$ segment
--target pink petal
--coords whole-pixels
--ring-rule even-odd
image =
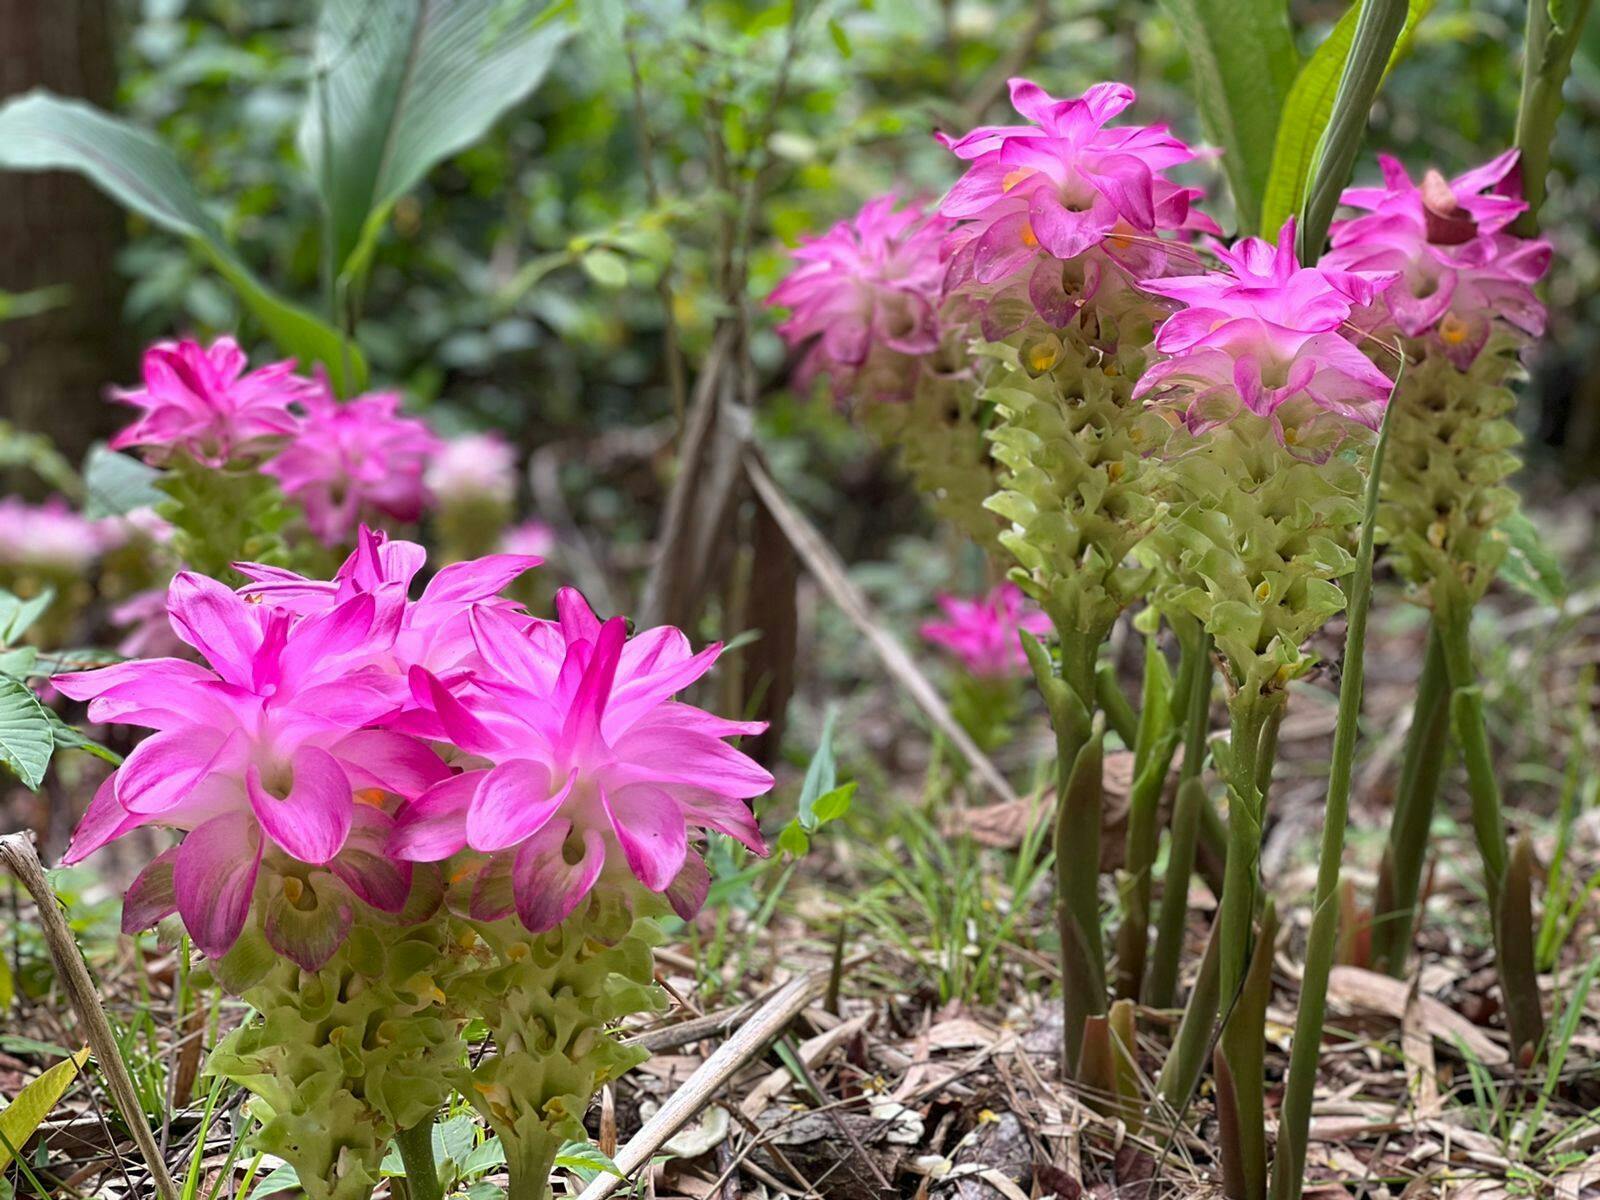
[[[66,853],[62,856],[61,864],[67,866],[76,864],[98,849],[119,837],[142,822],[123,808],[115,797],[116,777],[114,772],[99,785],[73,835]]]
[[[432,673],[421,667],[412,667],[409,677],[411,691],[417,702],[437,715],[446,734],[460,749],[473,754],[489,754],[501,749],[501,742],[486,725],[468,711]]]
[[[351,831],[340,853],[329,865],[329,869],[363,902],[382,911],[397,913],[405,908],[410,892],[412,863],[389,858],[387,847],[394,828],[394,820],[382,811],[367,805],[358,805],[354,811]]]
[[[746,798],[763,795],[773,787],[773,776],[740,751],[715,738],[687,730],[652,727],[632,731],[615,746],[617,765],[611,769],[630,782],[679,783],[729,797]]]
[[[124,897],[121,924],[122,932],[129,935],[148,929],[178,909],[174,882],[175,866],[181,850],[179,846],[167,849],[150,862],[131,883]]]
[[[664,790],[637,784],[609,794],[601,788],[600,798],[630,869],[645,886],[656,893],[666,891],[683,867],[687,850],[687,826],[677,801]]]
[[[675,787],[670,789],[679,802],[681,810],[689,824],[714,830],[734,838],[758,855],[765,857],[769,852],[760,832],[759,825],[752,811],[746,803],[738,799],[718,796],[688,788]]]
[[[181,802],[209,772],[217,756],[228,742],[221,731],[190,727],[159,732],[141,742],[116,771],[116,799],[124,809],[133,814],[157,814],[169,811]]]
[[[277,798],[264,788],[259,768],[252,764],[245,776],[252,809],[268,837],[298,861],[318,865],[327,863],[339,853],[351,829],[355,804],[349,781],[336,759],[325,750],[312,746],[301,746],[292,756],[292,780],[286,795]]]
[[[557,789],[547,765],[529,760],[515,760],[498,764],[482,776],[466,814],[466,836],[468,845],[481,852],[490,853],[515,846],[534,834],[553,817],[570,794],[576,779],[575,770]]]
[[[604,865],[605,851],[603,838],[597,829],[585,830],[582,835],[583,851],[577,862],[569,862],[564,847],[572,826],[566,818],[556,818],[524,843],[515,860],[513,875],[518,913],[525,926],[533,933],[544,932],[559,925],[591,891]]]
[[[626,635],[626,625],[622,618],[614,617],[600,627],[591,658],[587,664],[568,712],[562,734],[564,740],[570,746],[586,745],[592,738],[600,737],[600,724],[610,697]]]
[[[218,581],[184,570],[174,577],[168,593],[168,607],[174,630],[183,641],[201,652],[222,677],[235,684],[248,687],[254,685],[255,657],[261,644],[261,632],[253,609],[231,590]]]
[[[441,782],[402,806],[396,817],[395,826],[388,845],[388,853],[399,859],[424,862],[440,861],[460,852],[466,845],[465,820],[467,809],[485,771],[469,771]]]
[[[690,850],[686,855],[683,867],[664,893],[677,916],[686,921],[692,920],[704,905],[709,891],[710,879],[706,865],[700,854]]]
[[[262,842],[249,815],[241,812],[214,817],[189,834],[179,848],[172,877],[179,912],[194,944],[210,958],[221,958],[233,946],[246,921],[262,852]]]
[[[338,759],[354,789],[376,788],[410,799],[450,776],[450,769],[426,743],[417,738],[387,730],[376,729],[354,732],[328,749]]]
[[[491,599],[522,574],[540,565],[543,560],[535,555],[493,554],[478,559],[447,565],[435,575],[423,592],[419,604],[467,604]]]
[[[607,740],[613,740],[647,713],[706,674],[715,665],[723,647],[717,642],[698,654],[650,674],[635,673],[613,691],[605,712],[603,726]]]
[[[554,601],[560,624],[564,633],[569,641],[584,640],[594,641],[602,625],[581,593],[574,588],[564,587],[557,592]]]

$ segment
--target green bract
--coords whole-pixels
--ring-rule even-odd
[[[1506,545],[1496,526],[1517,509],[1516,494],[1505,482],[1520,464],[1510,449],[1521,439],[1509,416],[1516,403],[1508,384],[1523,374],[1515,355],[1519,340],[1498,332],[1465,372],[1422,344],[1409,347],[1412,361],[1394,398],[1390,447],[1391,465],[1383,482],[1377,534],[1396,570],[1416,589],[1426,594],[1438,579],[1458,579],[1470,606],[1483,596],[1506,553]]]

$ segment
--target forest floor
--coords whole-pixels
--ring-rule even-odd
[[[789,982],[809,978],[805,1001],[780,1037],[757,1048],[679,1133],[652,1151],[641,1194],[695,1199],[786,1196],[995,1198],[1220,1196],[1212,1096],[1204,1082],[1185,1111],[1132,1128],[1058,1077],[1060,1026],[1044,801],[999,804],[970,781],[869,663],[843,693],[826,665],[849,653],[849,631],[830,618],[801,621],[815,641],[790,741],[816,746],[828,697],[843,696],[836,751],[840,773],[859,783],[851,815],[818,833],[808,854],[751,863],[719,879],[718,899],[691,927],[678,927],[657,956],[670,1010],[633,1030],[655,1053],[605,1093],[588,1116],[599,1150],[613,1156],[723,1042]],[[1538,955],[1550,1034],[1544,1055],[1530,1067],[1511,1062],[1500,1018],[1475,850],[1459,773],[1448,774],[1433,831],[1428,895],[1409,975],[1396,980],[1363,968],[1358,937],[1335,972],[1314,1116],[1308,1194],[1320,1197],[1600,1197],[1600,911],[1600,815],[1594,717],[1584,698],[1600,655],[1594,498],[1540,515],[1568,562],[1575,591],[1562,614],[1498,592],[1481,617],[1486,694],[1515,832],[1527,829],[1548,877]],[[274,1163],[239,1147],[250,1126],[241,1094],[214,1088],[203,1072],[205,1047],[247,1014],[239,1003],[192,991],[175,952],[116,934],[116,861],[55,876],[172,1173],[191,1199],[275,1194]],[[1296,1006],[1333,714],[1332,670],[1297,695],[1285,726],[1262,869],[1285,917],[1277,951],[1266,1073],[1269,1124],[1277,1111]],[[1354,911],[1369,901],[1424,631],[1421,617],[1387,586],[1378,595],[1346,874]],[[152,1186],[96,1073],[85,1071],[53,1112],[26,1159],[56,1197],[149,1197]],[[0,1095],[8,1095],[82,1043],[22,893],[0,890],[1,943],[17,995],[0,1031]],[[464,1107],[442,1121],[438,1139],[472,1200],[499,1194],[484,1132]],[[1023,778],[1049,747],[1043,718],[1030,710],[997,761]],[[1139,1010],[1140,1070],[1154,1078],[1176,1021],[1174,1011]],[[1198,879],[1192,889],[1189,963],[1196,961],[1214,899]],[[1109,821],[1104,845],[1108,867],[1121,855],[1121,830]],[[1107,768],[1115,801],[1126,761],[1114,753]],[[567,1182],[576,1192],[596,1176],[576,1166]],[[807,594],[802,615],[814,619],[825,601]],[[12,796],[11,821],[34,817]],[[1322,651],[1337,659],[1338,630]]]

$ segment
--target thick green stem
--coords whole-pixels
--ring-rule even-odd
[[[1255,912],[1259,891],[1259,852],[1264,812],[1263,778],[1270,778],[1271,762],[1270,751],[1276,744],[1276,727],[1284,707],[1284,693],[1239,692],[1230,703],[1232,735],[1228,759],[1229,805],[1228,820],[1228,853],[1219,916],[1221,924],[1221,995],[1231,998],[1239,992],[1249,961]]]
[[[1354,573],[1349,583],[1348,618],[1338,710],[1324,815],[1315,898],[1288,1076],[1280,1110],[1279,1131],[1272,1177],[1272,1200],[1299,1200],[1302,1191],[1309,1127],[1326,1006],[1328,984],[1340,934],[1340,877],[1349,812],[1349,800],[1364,688],[1364,647],[1371,596],[1376,524],[1382,472],[1388,440],[1387,420],[1373,456],[1366,492],[1366,507]]]
[[[1214,921],[1195,982],[1185,1007],[1171,1051],[1158,1077],[1157,1090],[1163,1101],[1174,1114],[1181,1113],[1188,1103],[1203,1071],[1219,1007],[1220,959],[1219,952],[1221,941],[1220,923]]]
[[[1116,996],[1137,1001],[1141,992],[1148,950],[1153,868],[1159,845],[1161,799],[1181,732],[1172,699],[1189,694],[1195,667],[1187,652],[1181,660],[1177,683],[1174,688],[1164,659],[1153,636],[1148,642],[1141,712],[1135,752],[1135,766],[1129,801],[1123,874],[1119,888],[1123,916],[1117,935]]]
[[[1193,869],[1201,810],[1209,801],[1198,777],[1190,777],[1180,784],[1174,807],[1166,875],[1158,914],[1156,942],[1145,987],[1145,1003],[1154,1008],[1170,1008],[1174,1005],[1188,911],[1188,885]]]
[[[1103,797],[1103,718],[1095,719],[1089,740],[1083,745],[1058,798],[1055,832],[1056,864],[1056,911],[1063,971],[1063,1034],[1062,1061],[1064,1077],[1075,1077],[1087,1019],[1106,1013],[1104,954],[1100,930],[1098,885]]]
[[[1543,1022],[1536,975],[1521,968],[1523,956],[1530,955],[1536,935],[1528,906],[1520,895],[1508,906],[1504,901],[1504,887],[1508,866],[1507,840],[1501,796],[1488,738],[1481,691],[1477,688],[1470,647],[1470,608],[1456,588],[1444,579],[1435,583],[1436,614],[1449,680],[1452,688],[1451,725],[1467,771],[1474,830],[1483,870],[1499,975],[1514,1052],[1539,1046],[1543,1037]]]
[[[1556,7],[1547,0],[1528,0],[1525,34],[1525,59],[1515,141],[1521,156],[1522,194],[1529,205],[1514,227],[1517,234],[1528,238],[1538,233],[1537,215],[1544,199],[1556,122],[1563,106],[1562,90],[1593,0],[1578,0],[1565,6],[1565,26],[1557,27],[1552,17]]]
[[[434,1154],[432,1137],[433,1114],[410,1128],[398,1130],[395,1140],[405,1166],[408,1200],[443,1200],[444,1194]]]
[[[1374,967],[1399,978],[1405,971],[1416,921],[1420,882],[1427,855],[1428,837],[1449,741],[1449,688],[1442,647],[1436,630],[1430,627],[1426,654],[1417,687],[1388,836],[1375,893],[1371,931]]]
[[[1267,1185],[1264,1060],[1266,1015],[1271,993],[1271,971],[1277,928],[1275,908],[1270,899],[1265,905],[1259,934],[1240,993],[1224,1023],[1213,1058],[1217,1079],[1220,1150],[1224,1169],[1224,1190],[1230,1200],[1265,1200]]]

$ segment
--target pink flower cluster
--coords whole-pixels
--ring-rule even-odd
[[[807,347],[796,374],[796,385],[805,390],[819,374],[828,374],[837,397],[905,399],[920,369],[919,362],[938,349],[942,335],[937,312],[944,269],[939,252],[953,222],[889,195],[869,201],[854,218],[840,222],[821,237],[806,237],[791,254],[798,265],[770,294],[767,304],[791,308],[793,314],[777,328],[792,347]]]
[[[973,676],[993,678],[1021,675],[1029,669],[1020,637],[1022,630],[1042,639],[1052,630],[1048,616],[1029,603],[1016,585],[1006,581],[980,598],[968,600],[942,594],[937,600],[947,619],[923,623],[921,631],[922,638],[951,652]]]
[[[158,343],[144,354],[142,388],[113,391],[113,397],[142,409],[140,416],[110,442],[114,448],[140,447],[149,462],[163,466],[180,453],[207,467],[254,466],[277,478],[288,495],[302,505],[313,534],[327,545],[349,544],[360,521],[388,517],[404,522],[416,521],[432,501],[424,482],[424,469],[442,445],[423,422],[400,414],[400,397],[393,393],[373,393],[340,403],[324,380],[295,375],[292,362],[280,362],[249,372],[245,355],[232,338],[220,338],[208,348],[192,340]]]
[[[1281,440],[1286,438],[1285,416],[1293,415],[1295,437],[1324,416],[1377,429],[1392,382],[1345,334],[1353,308],[1370,303],[1394,277],[1388,273],[1300,267],[1294,252],[1294,223],[1292,219],[1281,229],[1276,246],[1254,237],[1214,251],[1225,269],[1200,275],[1143,281],[1143,288],[1179,303],[1181,310],[1161,323],[1154,348],[1166,357],[1144,370],[1133,395],[1178,405],[1191,432],[1200,433],[1227,421],[1241,409],[1269,419]]]
[[[1367,211],[1365,215],[1334,223],[1331,230],[1332,249],[1323,264],[1348,270],[1389,272],[1394,277],[1368,321],[1380,335],[1396,329],[1407,338],[1430,338],[1460,370],[1470,366],[1496,326],[1513,330],[1521,337],[1538,337],[1544,330],[1545,314],[1532,289],[1548,268],[1552,252],[1547,241],[1515,237],[1506,229],[1527,206],[1518,196],[1485,191],[1512,183],[1518,153],[1514,149],[1451,180],[1430,169],[1418,186],[1400,162],[1384,154],[1379,159],[1385,185],[1380,188],[1350,188],[1343,195],[1344,204]]]
[[[115,520],[94,521],[81,517],[62,497],[53,497],[40,504],[31,504],[16,495],[0,499],[0,567],[41,570],[56,573],[75,573],[83,571],[100,555],[126,541],[127,529]]]
[[[393,914],[406,906],[415,865],[453,858],[452,876],[473,879],[462,904],[483,919],[517,911],[531,930],[551,929],[596,888],[656,891],[688,916],[705,900],[707,871],[690,840],[705,828],[726,831],[761,853],[765,847],[745,801],[770,789],[772,777],[724,740],[760,730],[757,724],[726,721],[672,698],[712,667],[718,647],[694,654],[678,630],[660,627],[629,638],[621,618],[600,622],[574,591],[561,593],[558,621],[536,619],[498,593],[537,558],[499,554],[441,569],[413,601],[409,589],[424,565],[423,548],[362,529],[356,549],[331,581],[308,580],[278,568],[240,564],[250,582],[236,591],[190,572],[175,577],[166,601],[173,631],[205,661],[157,658],[56,677],[61,693],[88,702],[91,721],[154,729],[98,790],[64,861],[75,862],[136,828],[155,824],[187,835],[143,870],[126,897],[124,927],[141,930],[174,912],[207,955],[224,955],[238,938],[254,904],[268,904],[264,933],[277,950],[309,970],[321,965],[344,938],[358,901]],[[306,887],[334,889],[335,924],[312,932],[267,902],[274,889],[299,896]]]
[[[484,499],[508,506],[515,500],[517,483],[515,450],[500,434],[489,432],[463,435],[446,441],[439,446],[425,474],[424,482],[436,501],[445,504]]]

